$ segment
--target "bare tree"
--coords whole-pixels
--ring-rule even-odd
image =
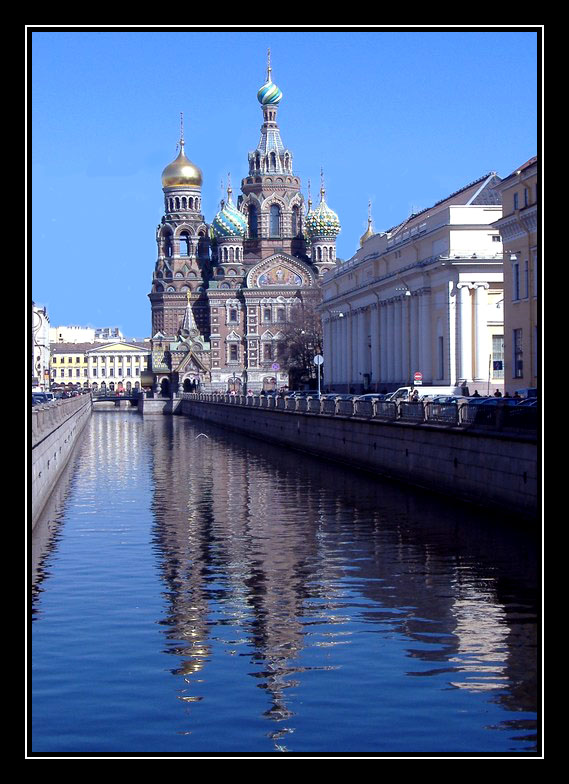
[[[322,353],[322,326],[320,314],[316,309],[321,300],[320,292],[314,295],[304,296],[303,302],[292,309],[286,326],[281,330],[284,337],[279,346],[279,360],[283,368],[288,370],[291,381],[291,386],[298,384],[310,384],[316,381],[318,369],[313,363],[314,355]]]

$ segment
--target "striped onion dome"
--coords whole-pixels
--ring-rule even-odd
[[[247,222],[244,216],[234,205],[231,200],[231,191],[228,189],[228,200],[222,207],[215,217],[211,227],[213,235],[217,239],[229,237],[244,237],[247,230]]]
[[[339,218],[335,212],[325,203],[323,190],[321,193],[321,201],[317,208],[309,212],[305,219],[305,224],[307,232],[310,238],[318,236],[331,237],[336,237],[339,233],[341,229]]]
[[[282,92],[278,86],[272,82],[270,78],[257,92],[257,99],[263,106],[268,105],[276,105],[282,100]]]

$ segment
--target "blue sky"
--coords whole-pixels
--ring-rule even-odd
[[[127,338],[150,336],[150,306],[148,298],[156,255],[155,231],[163,212],[161,170],[176,157],[180,112],[184,113],[186,153],[203,171],[202,210],[208,223],[213,220],[222,194],[221,183],[230,174],[235,198],[248,168],[247,154],[256,147],[263,116],[255,94],[266,79],[266,51],[270,48],[274,81],[284,93],[277,115],[283,141],[292,152],[295,172],[301,177],[305,196],[309,178],[314,202],[318,197],[321,166],[324,172],[328,204],[338,213],[342,227],[337,244],[338,257],[347,260],[353,255],[366,228],[369,199],[376,231],[387,229],[492,170],[505,177],[537,152],[542,109],[538,106],[538,34],[531,29],[499,30],[236,31],[73,29],[58,31],[47,28],[32,33],[28,89],[31,195],[28,218],[31,231],[29,291],[34,301],[47,307],[51,325],[119,326]]]

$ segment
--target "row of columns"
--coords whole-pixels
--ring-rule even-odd
[[[423,383],[431,383],[436,380],[451,384],[460,381],[484,380],[488,378],[489,341],[487,325],[487,297],[488,283],[450,283],[444,321],[434,335],[432,294],[430,287],[382,300],[360,307],[349,304],[341,310],[324,312],[325,382],[327,386],[359,389],[366,385],[366,375],[374,392],[383,384],[410,384],[416,371],[423,373]],[[442,359],[432,351],[436,345],[437,352],[444,351]]]

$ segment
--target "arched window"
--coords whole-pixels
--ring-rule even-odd
[[[294,206],[292,210],[292,237],[296,237],[299,231],[299,210],[298,206]]]
[[[180,256],[188,256],[190,252],[190,238],[188,232],[182,232],[180,235]]]
[[[257,209],[254,205],[249,208],[249,236],[255,238],[258,236],[258,218]]]
[[[278,205],[272,204],[270,210],[270,237],[280,237],[280,209]]]
[[[163,240],[163,252],[166,257],[172,257],[172,248],[171,235],[166,233]]]
[[[185,210],[187,207],[187,201],[186,197],[182,197],[182,208]]]
[[[270,155],[270,166],[272,171],[276,170],[276,156],[275,152],[271,152]]]

